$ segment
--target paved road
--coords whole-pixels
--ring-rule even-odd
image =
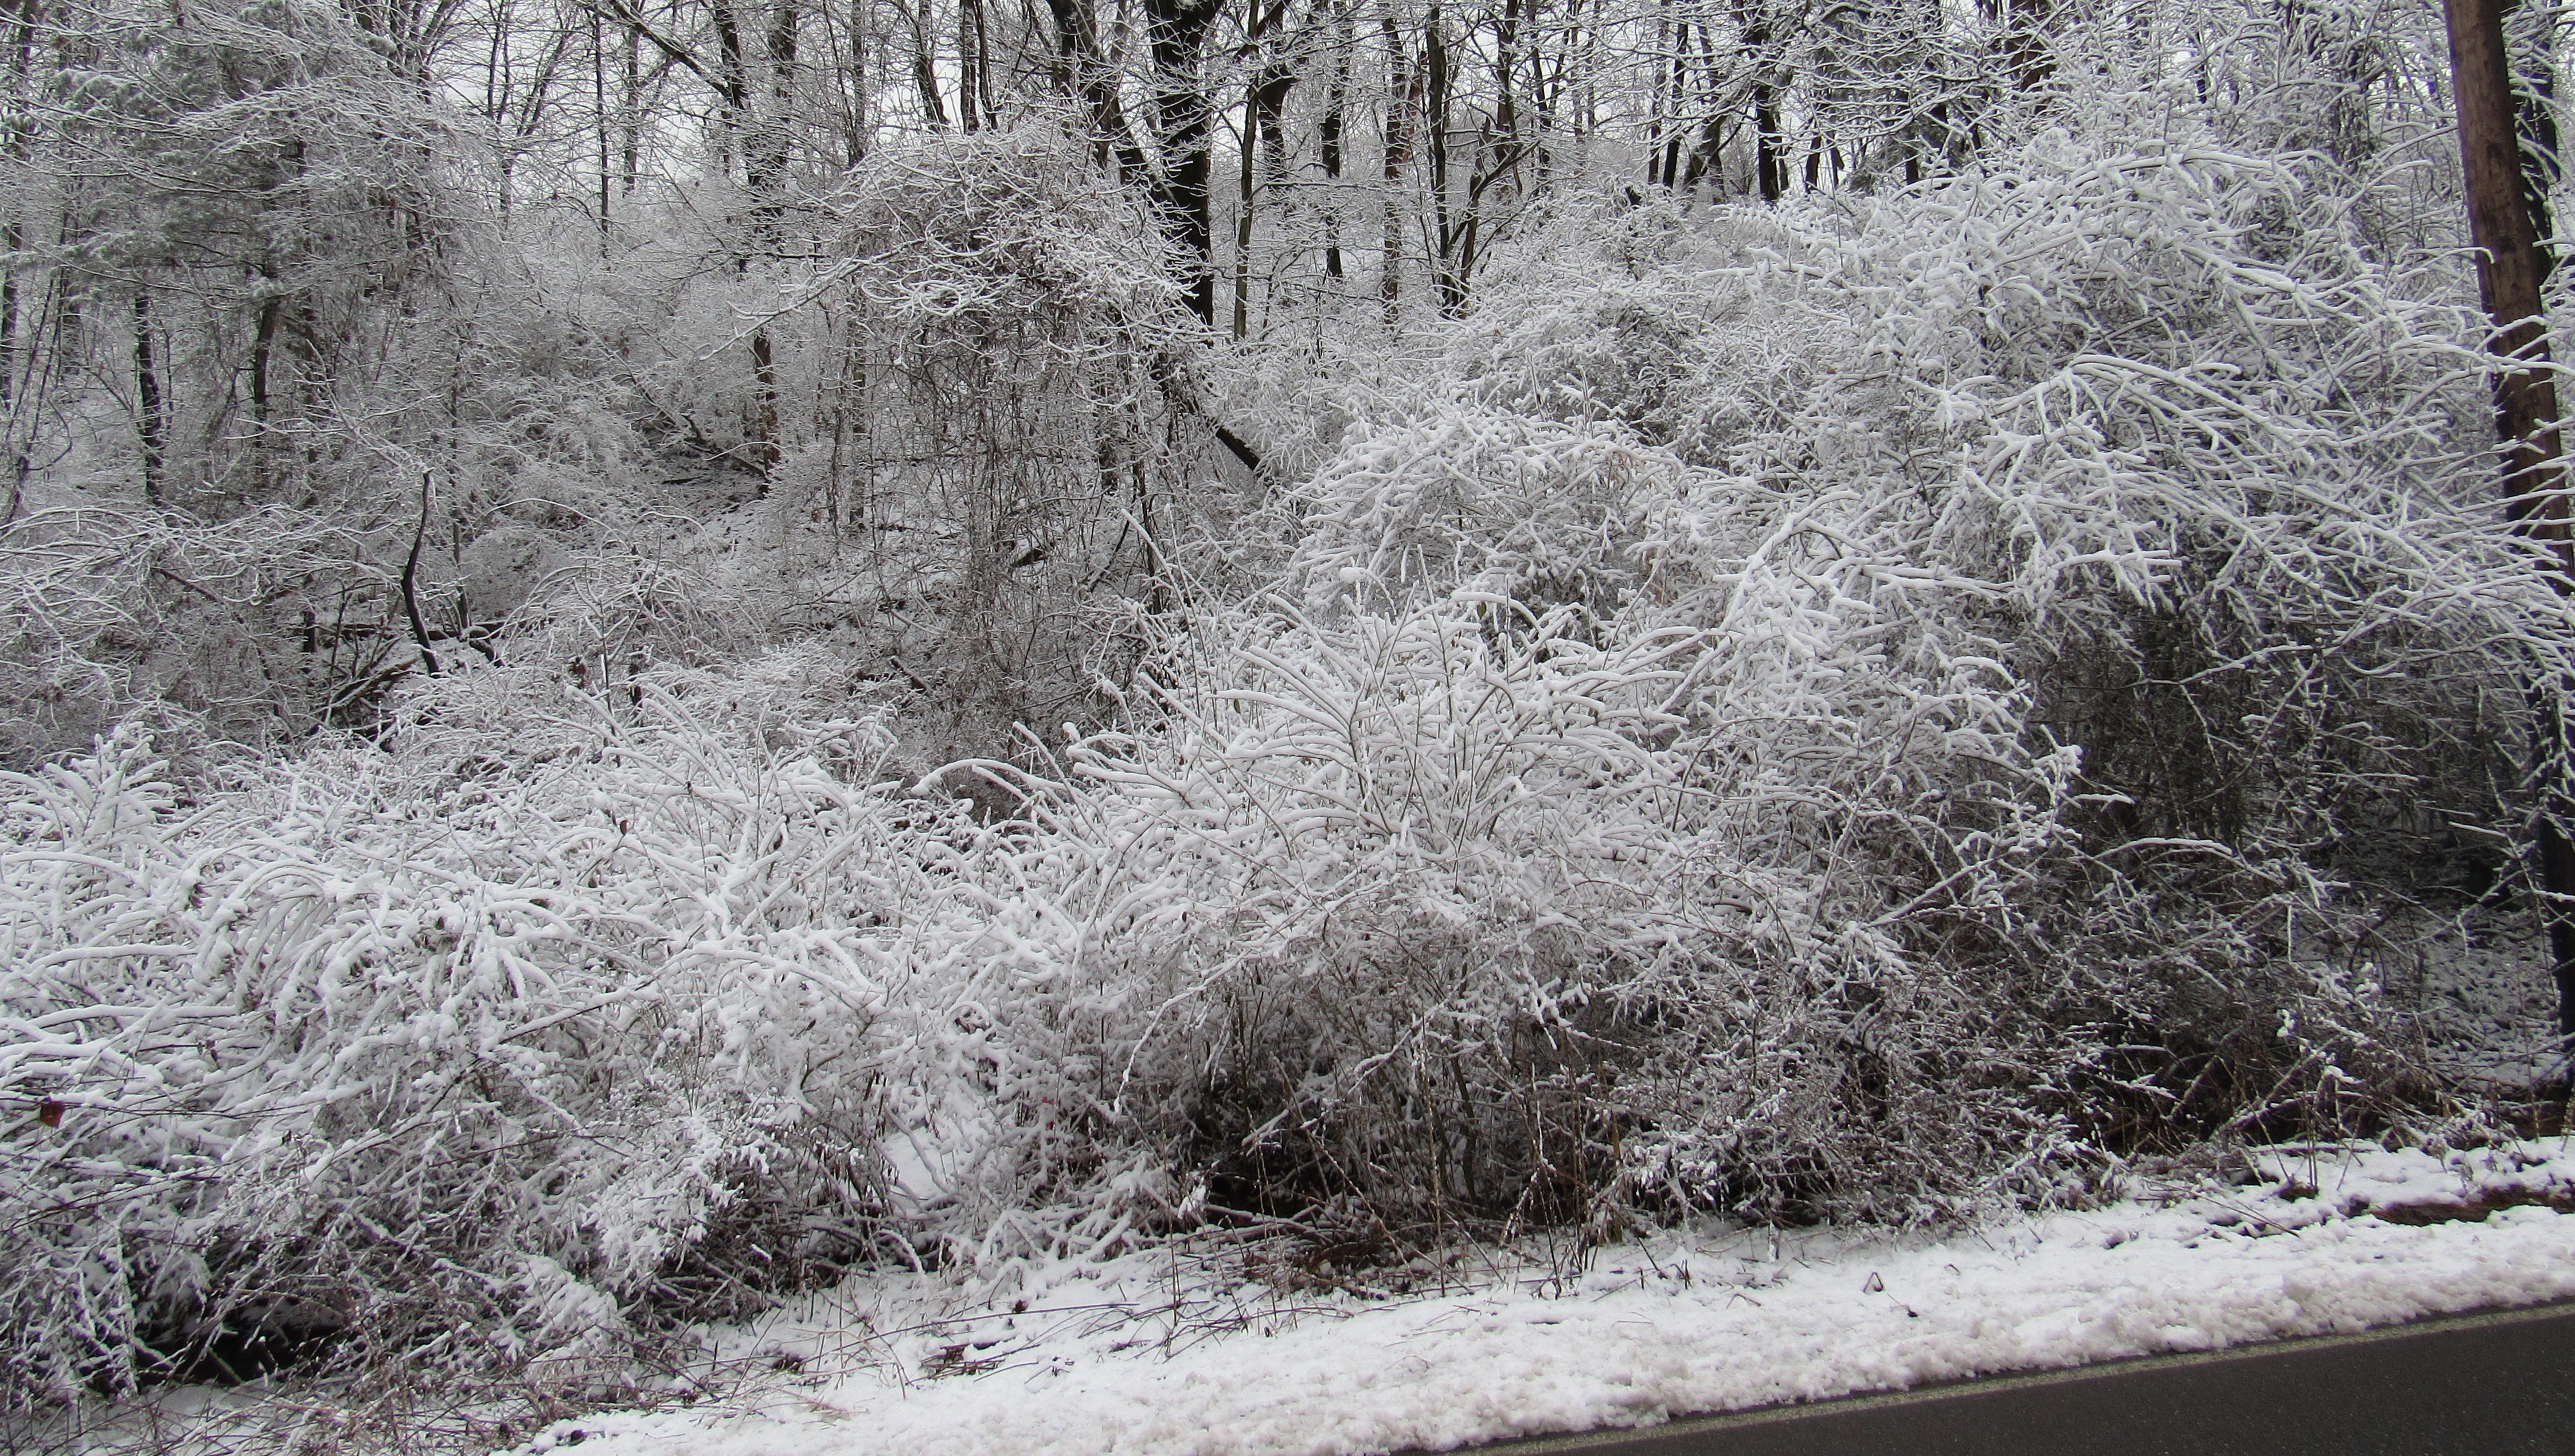
[[[2431,1322],[2356,1336],[2299,1341],[2218,1354],[2171,1357],[1768,1411],[1682,1421],[1649,1431],[1553,1438],[1480,1448],[1494,1456],[2505,1456],[2510,1453],[2575,1456],[2575,1306],[2561,1305]]]

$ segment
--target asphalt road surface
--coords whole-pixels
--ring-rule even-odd
[[[1479,1448],[1493,1456],[2456,1456],[2575,1455],[2575,1304],[2441,1320],[2368,1333],[1957,1384],[1899,1394],[1680,1421],[1650,1430],[1550,1438]]]

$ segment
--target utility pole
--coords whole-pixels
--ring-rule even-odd
[[[2445,0],[2469,221],[2483,306],[2494,329],[2489,343],[2499,362],[2493,386],[2507,516],[2515,530],[2544,548],[2552,584],[2561,597],[2575,594],[2575,533],[2570,533],[2559,427],[2559,407],[2547,346],[2543,288],[2553,262],[2542,243],[2550,231],[2546,183],[2554,168],[2554,123],[2543,96],[2527,111],[2517,103],[2502,20],[2515,0]],[[2571,795],[2564,707],[2572,685],[2556,673],[2529,686],[2535,715],[2542,910],[2558,992],[2560,1034],[2575,1039],[2575,851],[2563,826],[2575,813],[2575,795]]]

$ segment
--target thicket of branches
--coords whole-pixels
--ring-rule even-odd
[[[1922,1220],[2100,1193],[2128,1157],[2232,1138],[2472,1132],[2382,982],[2414,925],[2514,896],[2575,620],[2497,500],[2482,323],[2459,245],[2431,11],[2178,4],[2121,15],[1978,8],[1145,6],[861,6],[51,7],[10,11],[5,378],[14,497],[0,536],[0,1286],[14,1408],[309,1360],[602,1387],[657,1336],[871,1264],[993,1282],[1215,1224],[1295,1242],[1306,1272],[1548,1226],[1598,1240],[1664,1217]],[[2531,11],[2518,43],[2543,75],[2555,17]]]

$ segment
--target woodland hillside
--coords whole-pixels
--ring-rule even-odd
[[[0,171],[0,1390],[13,1412],[261,1371],[585,1372],[871,1264],[984,1280],[1229,1228],[1300,1279],[1538,1230],[1600,1243],[1678,1217],[1914,1224],[2099,1196],[2137,1162],[2295,1138],[2472,1145],[2547,1116],[2547,1057],[2504,1075],[2439,1053],[2424,968],[2470,947],[2545,981],[2575,648],[2554,485],[2507,488],[2442,10],[2421,0],[6,0]],[[2525,201],[2550,235],[2562,10],[2509,11]]]

